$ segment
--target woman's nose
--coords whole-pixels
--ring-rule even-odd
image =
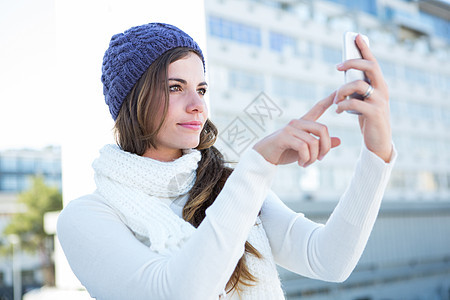
[[[196,91],[194,91],[189,94],[189,101],[187,106],[187,110],[190,112],[196,112],[201,113],[204,111],[205,107],[205,102],[202,95],[201,95]]]

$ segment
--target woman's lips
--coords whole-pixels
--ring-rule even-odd
[[[194,130],[200,130],[202,127],[202,123],[199,121],[192,121],[190,122],[178,123],[178,125],[182,126],[182,127]]]

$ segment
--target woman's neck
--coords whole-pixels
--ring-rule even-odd
[[[152,148],[148,148],[144,153],[142,156],[152,158],[152,159],[164,162],[168,162],[173,161],[181,157],[182,155],[182,150],[180,149],[165,149],[157,148],[159,149]]]

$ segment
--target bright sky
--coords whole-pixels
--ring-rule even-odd
[[[61,144],[60,131],[57,126],[58,121],[57,112],[60,105],[57,103],[54,91],[56,64],[55,58],[56,50],[55,46],[54,5],[52,0],[42,0],[38,1],[28,0],[0,0],[0,137],[0,149],[15,147],[40,147],[50,144]]]

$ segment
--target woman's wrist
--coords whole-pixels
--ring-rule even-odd
[[[375,155],[381,159],[386,163],[390,163],[392,161],[392,157],[394,149],[392,142],[392,140],[385,148],[377,147],[377,149],[373,149],[373,148],[364,144],[364,146],[367,150],[371,152]]]
[[[393,148],[391,143],[388,149],[384,150],[375,152],[373,151],[375,155],[376,155],[382,159],[385,163],[389,163],[391,160]]]

